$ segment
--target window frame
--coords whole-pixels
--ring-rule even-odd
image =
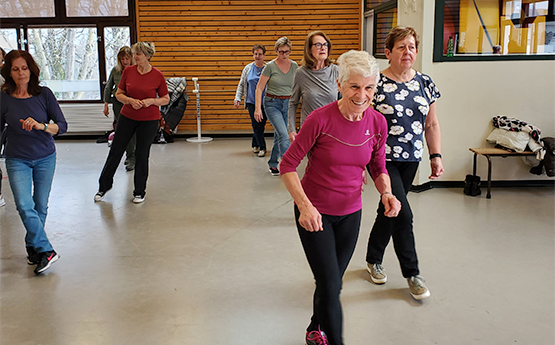
[[[135,0],[127,0],[128,6],[128,16],[106,16],[74,17],[68,17],[66,9],[65,0],[54,0],[55,12],[55,17],[20,17],[16,18],[10,17],[4,17],[0,18],[0,28],[12,28],[17,30],[17,41],[18,49],[29,50],[28,43],[28,28],[44,28],[55,27],[60,28],[83,27],[95,27],[97,31],[97,41],[99,76],[99,83],[100,99],[96,100],[59,100],[60,103],[103,103],[104,86],[105,86],[107,79],[104,34],[104,27],[129,27],[131,45],[137,41],[136,15],[136,9]]]
[[[444,20],[444,12],[445,0],[435,0],[434,34],[433,62],[454,62],[477,61],[512,61],[535,60],[555,60],[555,54],[528,55],[524,54],[517,54],[499,55],[495,54],[479,55],[474,55],[470,56],[464,55],[457,55],[450,57],[445,57],[443,54]],[[555,20],[554,15],[548,15],[548,17],[551,21]]]
[[[372,49],[371,53],[375,58],[380,59],[386,59],[385,53],[377,53],[377,35],[378,23],[377,16],[381,13],[398,7],[398,0],[389,0],[391,1],[384,2],[374,7],[368,7],[368,4],[365,0],[364,17],[364,23],[366,23],[366,16],[373,16],[372,41]]]

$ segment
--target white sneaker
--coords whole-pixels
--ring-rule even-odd
[[[143,203],[145,200],[145,195],[134,195],[134,197],[132,201],[134,201],[132,202],[136,204]]]
[[[258,147],[252,147],[252,151],[254,154],[258,154],[260,150],[260,148]]]
[[[6,204],[4,199],[1,193],[0,196],[0,207],[6,206],[4,205]]]
[[[93,201],[98,202],[102,201],[106,194],[106,192],[103,192],[99,191],[95,194],[94,199],[95,200]]]
[[[266,153],[266,151],[264,150],[260,150],[258,153],[258,157],[264,157]]]

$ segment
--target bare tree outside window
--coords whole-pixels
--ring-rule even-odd
[[[55,17],[55,13],[54,0],[0,0],[0,17],[5,18],[32,17]]]
[[[0,47],[1,47],[7,52],[18,48],[17,43],[17,32],[15,28],[2,28],[4,29],[0,29]]]
[[[128,16],[128,0],[65,0],[66,4],[67,14],[68,17],[78,17],[101,16]]]
[[[113,67],[117,66],[117,55],[122,46],[130,46],[130,32],[129,27],[105,27],[104,30],[105,54],[106,60],[106,74],[108,77]]]
[[[41,74],[40,78],[55,94],[58,100],[100,100],[97,37],[96,28],[29,28],[29,50],[41,68]]]

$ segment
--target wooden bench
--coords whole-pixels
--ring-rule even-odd
[[[505,158],[509,156],[535,156],[535,153],[531,151],[517,152],[513,152],[508,150],[497,148],[469,148],[470,151],[474,153],[473,162],[473,175],[476,176],[477,155],[482,155],[487,158],[488,164],[487,190],[486,198],[491,199],[491,173],[492,169],[491,164],[491,157],[501,157]]]

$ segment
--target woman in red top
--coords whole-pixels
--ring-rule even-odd
[[[133,203],[140,203],[144,202],[146,191],[146,183],[148,176],[148,164],[150,147],[157,132],[160,115],[159,107],[168,104],[170,99],[164,76],[161,71],[151,66],[149,62],[155,52],[155,48],[153,42],[137,42],[131,47],[136,65],[127,67],[123,73],[116,94],[117,100],[124,104],[109,154],[99,179],[99,189],[94,198],[95,202],[101,201],[105,196],[106,192],[112,188],[114,175],[128,143],[134,134],[136,134],[136,159],[134,180]]]

